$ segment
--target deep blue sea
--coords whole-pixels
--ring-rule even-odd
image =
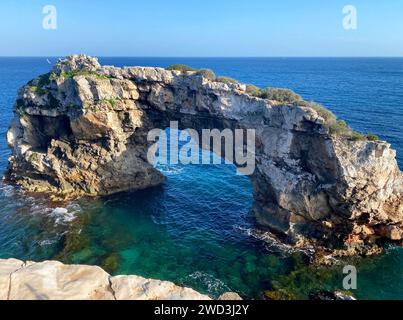
[[[236,175],[234,167],[226,165],[190,166],[174,165],[159,168],[168,178],[167,183],[161,187],[139,192],[132,192],[96,199],[81,199],[69,204],[53,204],[45,198],[27,196],[14,187],[0,184],[0,258],[12,257],[33,260],[56,259],[64,262],[100,265],[113,274],[134,274],[171,281],[191,287],[215,297],[226,291],[236,291],[246,298],[260,298],[263,291],[284,288],[299,298],[307,298],[309,293],[323,289],[329,290],[342,289],[342,268],[347,262],[358,267],[358,289],[353,292],[360,299],[403,299],[403,250],[391,247],[382,256],[344,261],[331,269],[313,269],[307,266],[303,255],[279,247],[257,232],[249,213],[252,203],[252,188],[248,178]],[[390,142],[397,151],[398,164],[403,168],[403,59],[385,58],[99,58],[102,64],[121,66],[167,66],[174,63],[183,63],[196,68],[210,68],[218,75],[230,76],[243,82],[265,87],[269,86],[290,88],[300,94],[307,100],[315,100],[325,105],[340,118],[345,120],[356,130],[367,133],[373,133]],[[33,78],[49,71],[51,67],[46,58],[0,58],[0,172],[5,170],[10,152],[4,139],[11,116],[17,89]],[[54,64],[57,58],[48,58]]]

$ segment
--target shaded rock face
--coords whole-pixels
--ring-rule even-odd
[[[161,184],[165,179],[147,160],[147,153],[150,143],[146,140],[149,129],[169,127],[169,121],[178,121],[180,129],[191,128],[196,130],[209,129],[256,129],[256,169],[251,177],[253,183],[255,204],[253,210],[258,223],[294,241],[304,237],[315,239],[325,246],[336,246],[345,244],[361,246],[383,237],[398,241],[402,239],[403,203],[403,178],[395,159],[395,153],[387,142],[353,141],[329,135],[322,119],[314,109],[295,105],[286,105],[250,96],[243,84],[226,84],[210,80],[197,73],[182,73],[158,68],[101,66],[96,59],[85,56],[70,56],[56,65],[51,73],[30,82],[19,91],[15,109],[15,115],[7,135],[9,144],[13,151],[6,178],[31,192],[46,192],[69,196],[94,195],[105,195],[133,189],[142,189]]]
[[[30,262],[24,262],[16,259],[0,260],[0,300],[211,300],[208,296],[200,294],[192,289],[178,286],[170,282],[148,279],[136,276],[117,276],[113,277],[97,266],[73,265],[65,265],[56,261],[45,261],[40,263]]]

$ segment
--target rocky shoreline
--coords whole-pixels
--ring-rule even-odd
[[[246,85],[230,81],[222,82],[205,73],[167,70],[161,68],[101,66],[95,58],[74,55],[58,62],[51,72],[31,81],[19,91],[15,107],[15,115],[7,135],[13,154],[10,158],[5,180],[20,185],[27,191],[47,193],[60,198],[106,195],[129,190],[143,189],[162,184],[166,178],[147,161],[148,140],[146,135],[152,128],[167,128],[170,121],[179,121],[179,129],[192,128],[199,132],[202,128],[256,129],[256,169],[251,178],[254,188],[254,217],[261,228],[268,228],[285,241],[301,247],[308,246],[334,251],[343,250],[339,255],[377,252],[385,241],[401,244],[403,237],[403,176],[395,160],[396,152],[385,142],[335,134],[334,120],[325,109],[315,107],[301,100],[290,102],[269,100],[252,93]]]
[[[126,275],[112,276],[98,266],[78,265],[69,265],[56,261],[45,261],[41,262],[23,261],[11,258],[12,259],[0,259],[0,300],[144,300],[212,300],[212,298],[189,288],[176,285],[172,282],[149,279],[133,275]],[[332,292],[326,291],[314,291],[309,295],[309,300],[357,300],[351,293],[339,291]],[[262,292],[262,300],[293,300],[298,298],[293,293],[286,288]],[[225,300],[229,301],[242,300],[240,295],[234,292],[226,292],[219,296],[217,300]]]
[[[82,265],[66,265],[56,261],[33,262],[29,261],[25,262],[15,259],[0,260],[0,300],[212,300],[208,296],[199,293],[192,289],[178,286],[171,282],[148,279],[137,276],[111,276],[99,267]],[[241,298],[235,293],[225,293],[218,300],[236,300]]]

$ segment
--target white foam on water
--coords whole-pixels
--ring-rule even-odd
[[[61,208],[60,207],[53,209],[53,210],[50,215],[55,218],[55,223],[58,224],[68,224],[68,223],[73,221],[76,217],[77,210],[70,210],[66,208]]]
[[[284,243],[277,239],[275,235],[267,231],[258,230],[258,229],[244,227],[239,225],[234,225],[234,229],[239,231],[243,234],[247,236],[264,242],[268,250],[271,250],[273,248],[278,249],[282,252],[288,253],[297,252],[302,252],[308,254],[312,253],[309,248],[306,249],[296,248],[290,245]]]
[[[39,245],[42,246],[46,246],[51,245],[57,242],[57,240],[53,240],[49,239],[50,240],[43,240],[38,242]]]
[[[206,286],[208,292],[212,294],[218,295],[224,292],[228,292],[232,291],[224,282],[219,279],[215,278],[213,275],[200,271],[196,271],[188,276],[189,279],[195,280]]]
[[[14,186],[10,185],[1,184],[1,185],[0,189],[2,194],[7,198],[12,197],[16,194],[17,190]]]
[[[162,165],[158,165],[157,168],[159,171],[167,175],[176,175],[181,173],[184,169],[183,167],[177,167]]]

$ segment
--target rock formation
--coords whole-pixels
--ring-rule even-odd
[[[46,261],[38,263],[32,262],[24,262],[16,259],[0,260],[0,300],[211,300],[208,296],[199,293],[189,288],[180,287],[170,282],[147,279],[136,276],[117,276],[113,277],[97,266],[73,265],[65,265],[56,261]]]
[[[342,247],[346,245],[361,248],[382,238],[397,241],[402,240],[403,204],[403,177],[395,159],[395,152],[388,143],[380,141],[357,141],[330,134],[323,117],[315,109],[305,105],[278,103],[249,95],[244,84],[224,83],[209,79],[196,72],[169,71],[161,68],[101,66],[95,58],[84,56],[71,56],[58,62],[51,72],[30,82],[19,91],[13,120],[7,136],[13,154],[10,158],[6,179],[31,192],[42,192],[68,196],[105,195],[133,189],[148,188],[162,183],[165,177],[147,162],[147,134],[151,128],[167,128],[170,121],[178,121],[180,129],[191,128],[199,131],[204,128],[250,128],[256,130],[256,170],[252,176],[255,204],[253,210],[258,223],[294,242],[308,238],[328,247]]]

